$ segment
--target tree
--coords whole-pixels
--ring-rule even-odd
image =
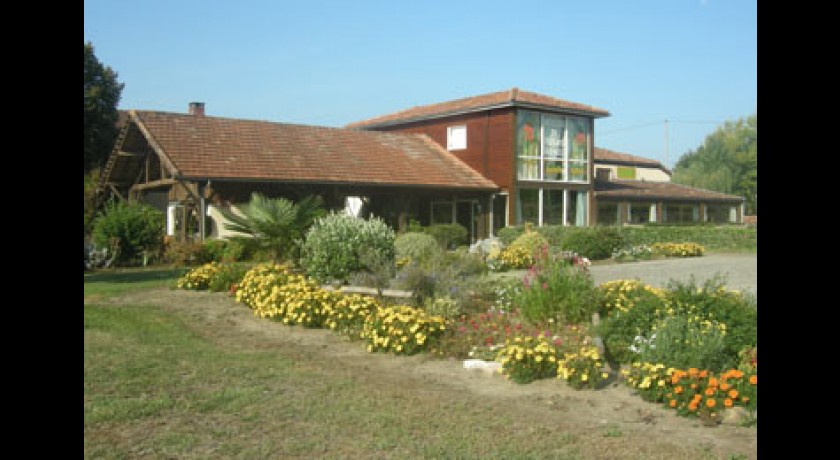
[[[305,233],[318,217],[325,215],[326,211],[322,208],[323,202],[320,197],[308,196],[296,203],[284,198],[267,198],[260,194],[255,192],[248,203],[238,207],[241,215],[226,209],[219,210],[227,221],[224,225],[225,229],[247,235],[247,237],[234,237],[240,239],[255,240],[258,246],[271,252],[275,260],[279,262],[294,256]]]
[[[104,165],[114,145],[117,133],[118,112],[117,107],[124,85],[117,81],[118,74],[109,67],[102,64],[95,55],[93,45],[87,41],[84,45],[84,111],[84,168],[85,174],[96,168]]]
[[[757,214],[757,113],[733,122],[728,121],[705,139],[704,144],[695,151],[690,151],[681,157],[675,165],[672,182],[742,196],[746,199],[746,214]]]

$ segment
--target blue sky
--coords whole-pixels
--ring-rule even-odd
[[[207,115],[337,127],[411,107],[508,89],[514,87],[605,109],[612,115],[596,121],[596,146],[665,161],[667,132],[667,165],[671,167],[682,154],[698,147],[722,122],[745,117],[757,111],[757,0],[584,0],[568,1],[424,0],[272,0],[146,0],[142,4],[107,0],[84,0],[84,40],[92,42],[97,58],[116,71],[125,88],[118,108],[186,112],[189,101],[205,102]]]

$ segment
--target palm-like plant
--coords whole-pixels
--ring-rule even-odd
[[[318,196],[308,196],[296,203],[284,198],[268,198],[255,192],[248,203],[238,206],[240,213],[235,213],[228,209],[220,209],[227,222],[224,225],[225,229],[246,235],[232,238],[241,239],[252,239],[256,241],[258,246],[271,252],[275,261],[283,261],[294,255],[306,231],[314,222],[318,218],[326,214],[322,206],[324,201]]]

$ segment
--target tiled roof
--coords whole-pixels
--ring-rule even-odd
[[[595,117],[609,116],[609,112],[603,109],[535,93],[512,88],[513,89],[439,103],[414,107],[393,113],[361,121],[348,124],[346,128],[371,128],[460,114],[494,107],[515,106],[535,106],[545,109],[559,111],[579,113]]]
[[[666,169],[659,161],[619,152],[614,151],[602,148],[595,147],[594,152],[594,160],[597,162],[611,163],[630,164],[634,165]]]
[[[217,179],[281,181],[319,183],[345,183],[375,185],[424,186],[477,190],[496,190],[497,186],[424,135],[411,135],[302,125],[149,111],[131,111],[131,118],[146,129],[182,177],[189,179]]]
[[[706,190],[669,182],[653,182],[634,180],[613,180],[607,181],[595,180],[595,196],[597,200],[607,198],[614,199],[659,200],[670,201],[702,201],[743,202],[744,197]]]

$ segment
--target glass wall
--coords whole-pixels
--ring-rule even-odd
[[[603,202],[599,202],[597,206],[597,225],[618,225],[618,203]]]
[[[559,225],[586,226],[588,221],[588,192],[559,189],[529,188],[518,188],[517,192],[515,225],[520,225],[526,222],[531,222],[537,225]]]
[[[684,223],[699,222],[699,205],[681,204],[667,204],[664,208],[664,212],[663,219],[665,223]]]
[[[517,179],[524,180],[584,183],[589,182],[590,142],[590,120],[587,118],[547,114],[529,111],[517,111],[516,151],[517,155]]]
[[[630,214],[628,220],[629,223],[636,224],[642,224],[655,221],[655,204],[649,203],[632,203],[630,206]]]

